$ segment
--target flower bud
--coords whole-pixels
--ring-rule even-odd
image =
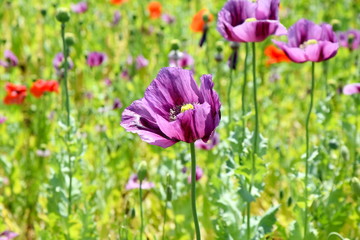
[[[47,10],[45,9],[41,9],[40,12],[43,17],[45,17],[47,13]]]
[[[68,47],[69,46],[73,46],[75,42],[75,38],[73,34],[71,33],[65,33],[65,41]]]
[[[204,22],[208,22],[209,20],[209,15],[205,13],[205,15],[204,13],[202,17]]]
[[[292,197],[290,196],[287,201],[287,205],[289,208],[292,204]]]
[[[142,181],[146,178],[147,172],[147,163],[144,161],[143,161],[139,164],[137,173],[138,177],[139,180]]]
[[[222,53],[218,52],[219,53],[215,54],[215,61],[217,62],[221,62],[223,60],[223,56]]]
[[[353,193],[355,197],[355,198],[359,198],[360,196],[360,182],[358,178],[357,177],[353,177],[351,180],[351,186]]]
[[[59,8],[57,9],[56,18],[57,20],[62,23],[68,22],[70,19],[70,15],[68,9],[64,8]]]
[[[224,48],[224,43],[221,41],[217,41],[216,44],[216,49],[218,52],[222,52]]]
[[[136,215],[135,208],[131,208],[130,211],[130,215],[129,213],[130,217],[131,218],[135,218]]]
[[[231,42],[230,46],[234,51],[239,49],[239,43],[235,42]]]
[[[180,44],[179,40],[175,39],[174,38],[171,42],[171,50],[176,50],[174,51],[179,50],[180,46]]]
[[[335,30],[335,32],[340,30],[341,22],[337,19],[332,19],[330,23],[332,26],[334,32]]]
[[[170,202],[172,199],[172,189],[170,185],[168,185],[166,189],[166,201]]]

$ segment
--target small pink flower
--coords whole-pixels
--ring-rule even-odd
[[[343,90],[343,94],[348,95],[359,94],[360,92],[360,83],[352,83],[354,84],[349,84],[344,87]]]
[[[0,234],[0,240],[9,240],[13,239],[18,236],[19,236],[18,234],[10,231],[5,231],[1,233]]]
[[[146,58],[141,55],[137,57],[136,60],[136,69],[141,69],[147,66],[148,66],[149,62]]]
[[[214,148],[219,142],[220,140],[219,135],[216,131],[210,138],[207,143],[200,139],[195,142],[195,147],[199,148],[200,149],[206,150],[210,150]]]
[[[132,174],[130,177],[128,182],[126,186],[126,190],[136,189],[140,188],[140,180],[139,182],[137,174]],[[145,181],[142,181],[142,189],[150,189],[154,187],[155,187],[154,183]]]
[[[76,4],[72,4],[71,6],[71,10],[76,13],[85,13],[88,9],[88,7],[87,2],[80,2]]]
[[[2,124],[8,119],[4,116],[1,116],[0,114],[0,124]]]

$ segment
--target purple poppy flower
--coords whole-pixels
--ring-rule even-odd
[[[111,23],[112,26],[116,26],[119,22],[121,19],[121,13],[119,11],[115,11],[113,17],[113,19]]]
[[[147,66],[148,66],[149,62],[148,60],[141,55],[137,57],[136,60],[136,69],[141,69]]]
[[[287,32],[286,28],[279,22],[278,12],[280,0],[259,0],[255,2],[247,0],[229,0],[218,14],[217,29],[226,40],[237,42],[261,42],[271,35],[285,35]]]
[[[76,4],[72,4],[71,6],[71,10],[76,13],[83,13],[87,11],[88,10],[88,6],[87,2],[80,2]]]
[[[167,67],[161,69],[157,76],[146,90],[144,98],[135,101],[123,111],[121,126],[128,131],[139,134],[142,140],[150,144],[166,148],[180,141],[192,143],[199,139],[206,141],[208,140],[219,123],[220,119],[220,103],[218,95],[213,89],[213,85],[212,76],[208,74],[201,77],[201,85],[199,89],[194,79],[192,71],[173,67]]]
[[[88,54],[87,59],[87,64],[91,67],[99,66],[100,65],[105,61],[107,57],[106,54],[99,52],[92,52]]]
[[[63,71],[64,57],[63,53],[61,52],[57,53],[53,60],[53,65],[54,67],[57,71],[59,73]],[[68,59],[69,69],[72,69],[74,65],[73,64],[72,60],[69,57]]]
[[[175,22],[175,17],[168,14],[163,14],[162,17],[161,17],[164,22],[168,24],[171,24]]]
[[[119,98],[115,98],[112,109],[114,110],[118,109],[122,107],[122,104]]]
[[[18,236],[19,236],[18,234],[10,231],[5,231],[1,233],[0,234],[0,240],[9,240],[13,239]]]
[[[349,84],[344,87],[343,90],[343,94],[347,95],[360,94],[360,83],[352,83],[354,84]]]
[[[338,35],[339,44],[343,47],[345,47],[352,51],[360,47],[360,31],[358,30],[352,29],[345,32],[339,32]]]
[[[108,78],[105,78],[104,80],[104,84],[107,86],[111,86],[112,85],[112,81]]]
[[[132,174],[130,177],[126,186],[126,190],[137,189],[139,189],[140,187],[140,182],[138,178],[137,174]],[[145,181],[142,181],[142,185],[141,188],[143,189],[150,189],[154,187],[155,187],[154,183]]]
[[[129,80],[130,78],[130,76],[128,70],[127,71],[126,69],[122,71],[120,75],[120,77],[126,80]]]
[[[323,23],[324,24],[318,25],[311,21],[304,19],[300,19],[302,20],[297,21],[293,26],[289,28],[288,37],[288,43],[273,40],[274,43],[285,52],[285,53],[293,62],[302,63],[307,61],[318,62],[324,61],[335,56],[339,47],[336,36],[332,29],[331,25]]]
[[[196,172],[195,176],[196,174],[195,178],[197,182],[198,181],[202,178],[203,174],[203,172],[202,168],[201,168],[198,166],[196,166]],[[188,182],[191,183],[191,173],[188,177]]]
[[[0,65],[1,65],[7,68],[10,67],[16,67],[18,64],[18,59],[15,54],[11,51],[9,50],[5,50],[4,55],[5,61],[0,60]]]
[[[219,142],[220,141],[219,134],[216,132],[214,132],[214,133],[210,138],[207,143],[200,139],[195,142],[195,147],[199,148],[200,149],[206,150],[210,150],[214,148]]]
[[[194,64],[194,60],[192,56],[184,52],[185,53],[180,54],[180,58],[176,60],[171,58],[170,58],[169,62],[171,67],[178,67],[185,68],[190,67],[188,68],[193,68]]]
[[[0,114],[0,124],[2,124],[8,119],[4,116],[1,116]]]

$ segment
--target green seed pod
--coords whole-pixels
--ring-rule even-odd
[[[222,53],[218,52],[219,53],[215,54],[215,61],[217,62],[221,62],[223,60],[223,56]]]
[[[341,22],[337,19],[332,19],[330,23],[332,25],[333,31],[339,31],[341,26]]]
[[[351,181],[351,186],[353,193],[355,197],[355,198],[359,198],[360,196],[360,182],[358,178],[357,177],[353,177]]]
[[[176,50],[174,51],[179,50],[180,46],[180,41],[176,39],[173,39],[171,42],[171,50]]]
[[[223,41],[217,41],[216,44],[216,49],[218,52],[222,52],[224,48],[224,44]]]
[[[338,149],[339,145],[336,139],[330,139],[328,144],[330,148],[331,149],[335,150]]]
[[[57,9],[56,18],[57,20],[62,23],[68,22],[70,20],[70,16],[69,12],[67,8],[59,8]]]
[[[143,161],[139,164],[137,173],[138,177],[139,180],[142,181],[146,178],[147,172],[147,163],[144,161]]]
[[[68,46],[73,46],[75,43],[75,38],[73,34],[71,33],[65,33],[65,41]]]

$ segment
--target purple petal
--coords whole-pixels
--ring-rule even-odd
[[[354,84],[349,84],[344,87],[343,90],[343,94],[347,95],[358,94],[360,93],[360,83],[352,83]]]
[[[241,42],[259,42],[264,41],[267,37],[276,33],[277,33],[277,29],[281,26],[281,30],[279,32],[280,34],[284,34],[284,28],[278,21],[272,20],[258,20],[260,21],[247,22],[235,27],[233,30],[234,34],[239,38],[237,39],[241,39]]]
[[[257,2],[256,15],[256,19],[259,20],[277,20],[279,19],[278,15],[280,0],[258,0]]]
[[[80,2],[76,4],[72,4],[71,6],[71,10],[76,13],[83,13],[87,11],[88,7],[87,2]]]
[[[274,40],[273,41],[278,47],[282,49],[292,62],[301,63],[308,61],[307,60],[304,50],[303,52],[303,49],[295,47],[290,47],[286,45],[286,43]]]
[[[326,41],[321,41],[317,44],[312,44],[306,47],[305,50],[305,55],[307,56],[307,60],[314,62],[318,62],[326,60],[336,55],[339,46],[338,43],[333,43]]]

